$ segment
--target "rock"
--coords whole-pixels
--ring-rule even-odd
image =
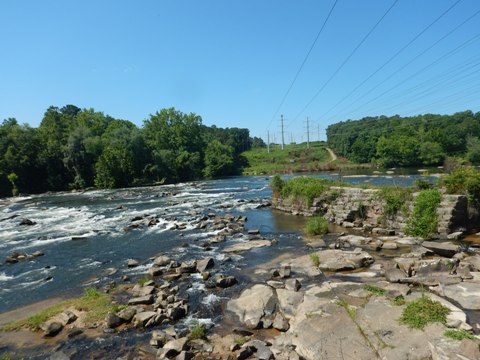
[[[197,271],[201,273],[206,271],[206,270],[211,268],[214,267],[214,262],[213,258],[210,257],[197,261],[196,268],[197,266]]]
[[[40,251],[34,251],[36,252],[32,253],[32,257],[35,257],[44,256],[44,252]]]
[[[176,272],[180,274],[184,274],[185,273],[190,274],[195,272],[197,268],[196,263],[194,262],[190,264],[183,262],[182,262],[180,266],[181,267],[176,268]]]
[[[392,283],[397,283],[401,281],[406,278],[406,274],[401,270],[397,268],[390,268],[385,271],[385,276],[386,280]]]
[[[184,307],[174,307],[176,308],[171,308],[167,310],[167,315],[171,320],[176,321],[186,316],[186,311]]]
[[[171,259],[166,256],[162,255],[163,256],[159,256],[154,259],[154,265],[161,266],[159,267],[166,266],[171,263]]]
[[[156,357],[157,360],[162,360],[169,359],[173,358],[179,354],[176,350],[172,349],[169,349],[161,348],[157,350]]]
[[[65,311],[58,315],[57,318],[62,324],[64,326],[68,324],[70,324],[77,320],[77,317],[72,311],[66,310]]]
[[[352,270],[371,265],[375,261],[367,252],[355,250],[353,251],[331,250],[325,250],[316,253],[319,259],[319,269],[326,271],[335,271]]]
[[[422,246],[428,249],[441,256],[447,257],[450,258],[452,257],[457,253],[461,251],[461,247],[450,242],[443,242],[427,241],[422,242]]]
[[[289,317],[293,317],[297,310],[299,305],[304,299],[304,293],[291,290],[283,289],[277,289],[277,296],[280,310],[282,311],[285,316]]]
[[[279,277],[282,278],[286,278],[290,277],[291,273],[291,266],[289,265],[283,265],[279,270]]]
[[[237,360],[244,360],[248,358],[252,355],[253,355],[253,352],[250,347],[246,346],[242,346],[242,347],[237,355]]]
[[[150,340],[150,345],[157,348],[162,347],[167,341],[172,340],[172,337],[168,336],[167,338],[167,335],[164,331],[160,330],[155,330],[152,332],[152,336]]]
[[[227,310],[236,314],[239,318],[241,322],[252,328],[257,328],[263,316],[273,314],[276,306],[276,302],[273,289],[267,285],[257,284],[243,291],[238,298],[228,301],[227,306]]]
[[[285,286],[285,284],[281,281],[270,280],[266,282],[268,283],[267,284],[273,288],[278,289],[284,288]]]
[[[258,235],[260,234],[260,230],[256,229],[251,229],[249,230],[248,231],[248,235]]]
[[[57,335],[63,328],[63,327],[62,323],[55,321],[47,323],[46,323],[41,326],[41,328],[44,332],[44,335],[47,337],[52,337]]]
[[[326,244],[324,240],[320,239],[319,239],[312,242],[307,243],[306,246],[312,249],[317,249],[326,247]]]
[[[115,328],[121,325],[125,320],[121,318],[115,314],[111,313],[108,313],[106,317],[106,324],[108,328]]]
[[[188,339],[187,337],[183,337],[179,339],[174,339],[167,342],[163,347],[163,349],[173,350],[176,354],[178,354],[185,350],[189,350],[188,349],[187,345]]]
[[[204,271],[206,272],[203,272],[201,273],[202,277],[203,280],[206,281],[208,280],[210,276],[210,272]]]
[[[454,232],[447,235],[447,239],[450,240],[458,240],[463,237],[463,232],[461,231],[457,232]]]
[[[116,314],[118,317],[126,322],[130,322],[136,313],[136,310],[132,307],[127,307]]]
[[[478,255],[473,255],[475,256],[470,256],[465,258],[464,261],[470,264],[471,266],[471,270],[474,271],[480,271],[480,256]]]
[[[151,304],[154,302],[154,298],[153,295],[145,295],[147,296],[142,296],[133,298],[128,301],[128,305],[134,305],[147,304]]]
[[[189,360],[193,359],[195,355],[193,354],[195,353],[187,351],[183,351],[178,355],[176,356],[175,360]]]
[[[156,266],[151,266],[153,267],[149,268],[148,273],[150,276],[154,276],[153,277],[162,275],[163,272],[161,268]]]
[[[20,221],[19,225],[24,226],[31,226],[36,225],[36,222],[33,221],[29,219],[25,218]]]
[[[448,285],[443,287],[443,292],[446,297],[451,299],[460,304],[462,308],[469,310],[480,310],[480,284],[471,282],[463,282],[459,284]]]
[[[76,328],[74,328],[68,332],[67,335],[67,336],[69,339],[79,335],[83,333],[84,331],[82,329]]]
[[[256,248],[260,247],[271,246],[271,242],[267,240],[254,240],[246,242],[241,242],[228,246],[224,249],[225,252],[230,253],[234,253],[246,251]]]
[[[385,250],[397,250],[398,248],[398,246],[396,242],[383,242],[382,249]]]
[[[145,283],[144,286],[136,285],[135,286],[132,291],[135,297],[145,297],[149,295],[152,295],[155,291],[155,286],[149,285],[145,285],[148,283]]]
[[[167,274],[163,275],[163,279],[165,279],[167,281],[173,281],[178,279],[183,275],[179,273],[173,273],[171,274]]]
[[[273,322],[273,327],[278,330],[284,332],[288,330],[290,326],[288,320],[287,321],[281,313],[277,313]]]
[[[255,356],[260,360],[267,360],[274,359],[273,353],[272,352],[268,347],[265,342],[258,340],[251,340],[244,344],[245,347],[253,348],[255,353]]]
[[[139,261],[132,259],[128,259],[127,262],[127,267],[131,268],[132,267],[137,267],[139,265]]]
[[[287,279],[285,282],[285,289],[290,290],[297,291],[301,288],[301,284],[300,283],[297,279],[293,278],[291,279]]]
[[[235,277],[231,276],[217,275],[215,278],[215,283],[217,287],[223,288],[227,288],[232,286],[238,283],[237,279]]]
[[[133,318],[133,323],[135,327],[144,327],[150,319],[151,319],[158,314],[157,313],[152,311],[144,311],[146,312],[141,312],[136,314]]]
[[[51,356],[46,359],[51,360],[70,360],[70,357],[65,354],[64,352],[60,351],[55,351]]]

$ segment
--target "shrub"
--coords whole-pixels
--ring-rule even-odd
[[[480,172],[474,168],[466,166],[462,166],[457,168],[450,174],[440,179],[440,185],[445,186],[448,193],[463,194],[467,195],[470,205],[478,208],[480,204]]]
[[[415,200],[413,212],[407,222],[406,230],[406,234],[426,238],[436,232],[438,223],[437,208],[441,200],[441,195],[439,191],[435,189],[436,190],[425,190],[419,193]]]
[[[388,187],[381,187],[380,192],[381,196],[385,202],[384,209],[384,213],[387,218],[391,218],[395,216],[399,211],[405,208],[405,203],[411,199],[411,190],[404,188],[396,186],[390,186]]]
[[[445,307],[439,302],[435,301],[424,295],[423,294],[420,298],[407,304],[399,320],[402,323],[407,325],[412,328],[422,329],[430,323],[438,322],[444,324],[446,323],[446,317],[451,311]]]
[[[321,264],[320,263],[319,255],[315,253],[311,253],[309,256],[312,263],[315,267],[317,267]]]
[[[148,282],[150,279],[147,277],[143,277],[139,278],[137,282],[138,282],[139,285],[144,286],[144,284]]]
[[[281,193],[282,190],[285,182],[282,179],[279,175],[275,175],[272,180],[270,185],[274,193]]]
[[[196,322],[192,328],[191,326],[188,336],[191,339],[201,339],[205,337],[205,330],[204,326]]]
[[[306,234],[311,236],[324,234],[328,232],[328,221],[324,218],[320,216],[315,216],[313,217],[308,219],[305,226],[305,230]]]
[[[400,306],[405,304],[406,302],[406,301],[402,295],[398,295],[400,296],[396,296],[392,301],[392,304],[396,306]]]
[[[339,184],[333,181],[324,179],[308,177],[297,177],[287,180],[283,185],[281,192],[282,198],[290,198],[305,201],[307,206],[311,206],[314,199],[321,196],[330,186]]]

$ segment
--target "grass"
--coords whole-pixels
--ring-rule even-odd
[[[279,146],[270,146],[270,153],[268,153],[267,148],[255,148],[242,153],[241,155],[247,160],[248,166],[243,169],[243,175],[249,175],[272,174],[281,173],[304,172],[306,171],[311,172],[325,170],[331,170],[336,167],[335,163],[330,163],[330,157],[325,149],[326,144],[323,142],[311,142],[308,150],[305,143],[299,144],[286,144],[283,151]]]
[[[9,355],[7,354],[3,354],[0,356],[0,360],[9,360],[11,359]]]
[[[437,322],[444,324],[446,323],[446,318],[450,311],[449,309],[443,306],[440,302],[432,300],[428,296],[422,295],[421,297],[407,304],[403,311],[399,321],[411,328],[419,329],[423,330],[426,325]]]
[[[406,301],[403,296],[399,295],[400,296],[396,296],[393,300],[392,298],[392,304],[396,306],[401,306],[405,304],[406,302]]]
[[[25,319],[20,320],[4,325],[0,327],[0,331],[14,331],[24,327],[34,330],[38,330],[43,323],[54,316],[59,314],[69,307],[73,307],[80,311],[85,311],[87,314],[85,320],[92,323],[103,320],[110,311],[114,312],[115,308],[119,306],[111,303],[111,296],[97,291],[96,289],[91,288],[87,288],[82,296],[78,298],[67,300],[39,312]]]
[[[142,277],[137,280],[139,281],[137,281],[139,285],[144,286],[144,284],[148,282],[150,279],[146,277]]]
[[[380,197],[384,200],[385,204],[383,210],[384,213],[387,218],[393,218],[400,210],[404,210],[406,201],[411,200],[412,194],[410,189],[397,186],[386,186],[380,188]]]
[[[312,204],[314,199],[323,196],[328,196],[327,191],[332,186],[343,184],[335,181],[325,179],[301,176],[290,179],[282,184],[280,193],[283,199],[293,202],[302,202],[309,208]]]
[[[198,322],[194,324],[190,329],[188,336],[189,339],[200,339],[205,338],[206,335],[205,328],[202,324],[199,324]]]
[[[306,221],[305,230],[306,234],[310,236],[326,234],[328,231],[328,221],[324,218],[320,216],[315,216],[311,218],[310,218]]]
[[[467,331],[463,330],[456,330],[450,329],[452,330],[446,330],[443,335],[446,337],[456,340],[460,341],[466,339],[475,340],[476,338],[473,334]]]
[[[320,263],[319,255],[315,253],[311,253],[309,256],[312,263],[315,267],[317,267],[321,264]]]
[[[363,288],[367,291],[377,296],[381,296],[385,295],[386,291],[386,290],[372,285],[366,284],[365,284]]]
[[[250,337],[239,336],[241,337],[236,337],[234,340],[235,344],[240,345],[238,346],[242,346],[249,341],[250,341]]]
[[[349,305],[347,301],[343,299],[341,299],[337,301],[337,304],[342,307],[346,310],[349,316],[352,320],[355,320],[357,315],[356,308],[350,305]]]
[[[438,221],[437,208],[441,201],[441,195],[439,191],[435,189],[430,190],[425,190],[420,192],[415,199],[413,212],[407,222],[405,232],[407,235],[418,236],[426,239],[437,231]]]

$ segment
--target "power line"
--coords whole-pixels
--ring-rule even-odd
[[[321,118],[325,117],[329,113],[340,104],[348,98],[380,71],[387,65],[392,61],[406,49],[421,36],[430,28],[443,17],[455,7],[461,0],[458,0],[453,4],[432,22],[401,48],[392,56],[384,63],[372,73],[332,107],[328,111],[321,115]],[[449,35],[455,31],[479,13],[479,11],[463,22],[441,39],[442,40]]]
[[[321,27],[308,51],[296,73],[286,92],[283,97],[267,127],[268,129],[277,115],[285,101],[297,79],[304,66],[312,51],[316,43],[327,23],[338,1],[339,0],[335,0],[335,1],[330,10]]]
[[[315,94],[297,115],[292,121],[292,122],[299,118],[303,113],[313,102],[318,96],[341,70],[356,52],[368,38],[392,9],[397,4],[399,0],[395,0],[392,4],[382,16],[376,23],[363,38],[359,43],[352,51],[343,62],[330,77]]]

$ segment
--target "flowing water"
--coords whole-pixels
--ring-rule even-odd
[[[100,287],[127,275],[133,280],[145,275],[152,264],[151,258],[162,253],[180,262],[212,256],[223,272],[233,274],[240,280],[240,286],[220,292],[207,291],[202,280],[192,275],[192,282],[185,291],[193,298],[192,315],[201,321],[215,322],[222,312],[221,306],[226,300],[256,276],[252,270],[255,266],[286,254],[305,253],[305,246],[300,233],[305,219],[285,214],[265,206],[271,196],[268,177],[237,177],[220,180],[138,188],[45,194],[0,201],[0,263],[14,251],[30,254],[40,250],[45,255],[13,264],[0,265],[0,313],[50,298],[78,296],[85,287],[95,286]],[[263,237],[270,239],[278,239],[278,245],[254,250],[241,255],[235,255],[227,262],[221,245],[206,251],[202,243],[219,231],[198,230],[195,225],[200,218],[211,213],[219,215],[229,214],[247,216],[246,229],[259,229]],[[351,175],[341,174],[343,180],[355,184],[392,185],[410,186],[419,175],[387,175],[369,174]],[[132,219],[141,217],[145,219],[157,218],[156,225],[131,228]],[[228,243],[248,241],[248,236],[239,234]],[[132,268],[126,266],[128,258],[140,261],[140,266]],[[317,176],[336,179],[339,174],[313,174]],[[22,219],[30,219],[35,225],[19,225]]]

